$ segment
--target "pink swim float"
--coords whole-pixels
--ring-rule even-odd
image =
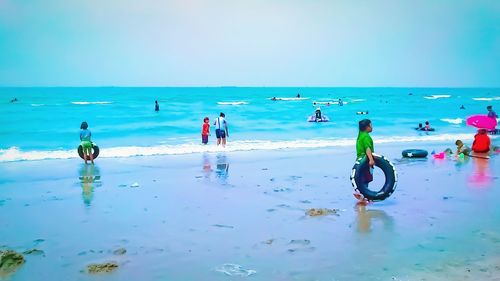
[[[497,125],[497,121],[496,118],[492,118],[487,116],[488,115],[475,115],[468,118],[467,117],[466,124],[472,126],[473,126],[477,128],[482,128],[490,130],[494,130]]]
[[[434,158],[437,159],[444,159],[445,157],[445,152],[440,152],[442,153],[438,153],[434,154]]]

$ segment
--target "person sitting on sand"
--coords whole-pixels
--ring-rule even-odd
[[[477,153],[486,153],[490,151],[491,140],[487,134],[487,130],[485,129],[479,129],[477,134],[474,137],[474,141],[472,147],[472,151],[476,152]]]
[[[457,148],[456,153],[457,156],[463,153],[465,155],[469,155],[470,153],[470,148],[465,145],[461,140],[456,140],[455,145],[456,143]]]
[[[373,181],[373,168],[375,164],[374,158],[372,154],[374,152],[374,148],[373,141],[370,135],[373,129],[372,122],[368,119],[364,119],[358,122],[359,131],[356,143],[356,159],[360,160],[366,156],[368,158],[368,162],[369,168],[366,176],[367,182]],[[360,202],[358,203],[367,203],[367,201],[361,193],[355,193],[354,195]]]
[[[83,151],[84,161],[86,165],[88,157],[90,159],[92,164],[94,164],[94,161],[92,152],[92,148],[93,146],[91,140],[91,132],[88,128],[88,123],[84,121],[84,122],[81,123],[80,130],[81,128],[80,136],[81,144]]]

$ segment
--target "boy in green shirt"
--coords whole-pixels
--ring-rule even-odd
[[[369,134],[373,130],[371,121],[368,119],[364,119],[359,122],[359,133],[357,138],[356,145],[357,160],[361,160],[365,155],[368,159],[369,169],[366,176],[367,182],[371,182],[373,179],[373,167],[375,163],[372,153],[374,152],[374,147],[372,138]],[[359,200],[358,204],[364,205],[368,204],[368,200],[365,199],[363,195],[359,193],[355,193],[354,197]]]

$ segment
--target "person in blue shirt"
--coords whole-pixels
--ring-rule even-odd
[[[94,161],[92,151],[92,147],[93,147],[91,139],[91,132],[88,128],[88,123],[84,121],[81,125],[80,128],[81,130],[80,135],[81,145],[83,149],[84,159],[85,164],[87,164],[87,159],[90,159],[91,163],[94,164]]]

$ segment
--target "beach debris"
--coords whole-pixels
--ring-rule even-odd
[[[304,247],[302,248],[291,248],[287,250],[287,251],[291,253],[302,252],[311,252],[315,250],[315,247]]]
[[[136,182],[132,184],[131,183],[130,187],[135,187],[133,188],[138,187],[140,186],[138,182]]]
[[[20,266],[24,264],[25,260],[23,255],[11,250],[0,250],[0,276],[3,275],[7,275],[16,271]]]
[[[276,188],[272,190],[275,192],[288,192],[293,191],[289,188]]]
[[[319,208],[312,208],[306,211],[306,215],[314,217],[315,216],[324,216],[334,214],[334,215],[338,215],[339,209],[335,209]]]
[[[228,228],[233,229],[234,227],[235,226],[227,225],[219,224],[215,224],[211,226],[222,228]]]
[[[45,254],[43,250],[40,250],[35,248],[33,249],[27,250],[23,252],[23,254],[28,255],[43,255]]]
[[[253,275],[257,273],[257,271],[252,269],[246,269],[240,265],[236,264],[227,263],[222,265],[222,266],[215,269],[218,273],[219,272],[223,273],[229,276],[233,276],[246,277]]]
[[[308,245],[312,242],[311,241],[307,239],[294,239],[290,240],[289,244],[294,245],[304,245],[302,246]]]
[[[264,244],[271,245],[274,241],[276,239],[268,239],[268,240],[261,242]]]
[[[119,248],[113,251],[114,256],[115,255],[123,255],[128,251],[124,248]]]
[[[119,266],[116,262],[112,261],[110,262],[109,262],[90,264],[87,267],[87,269],[88,273],[92,274],[105,273],[110,273],[116,270]]]

